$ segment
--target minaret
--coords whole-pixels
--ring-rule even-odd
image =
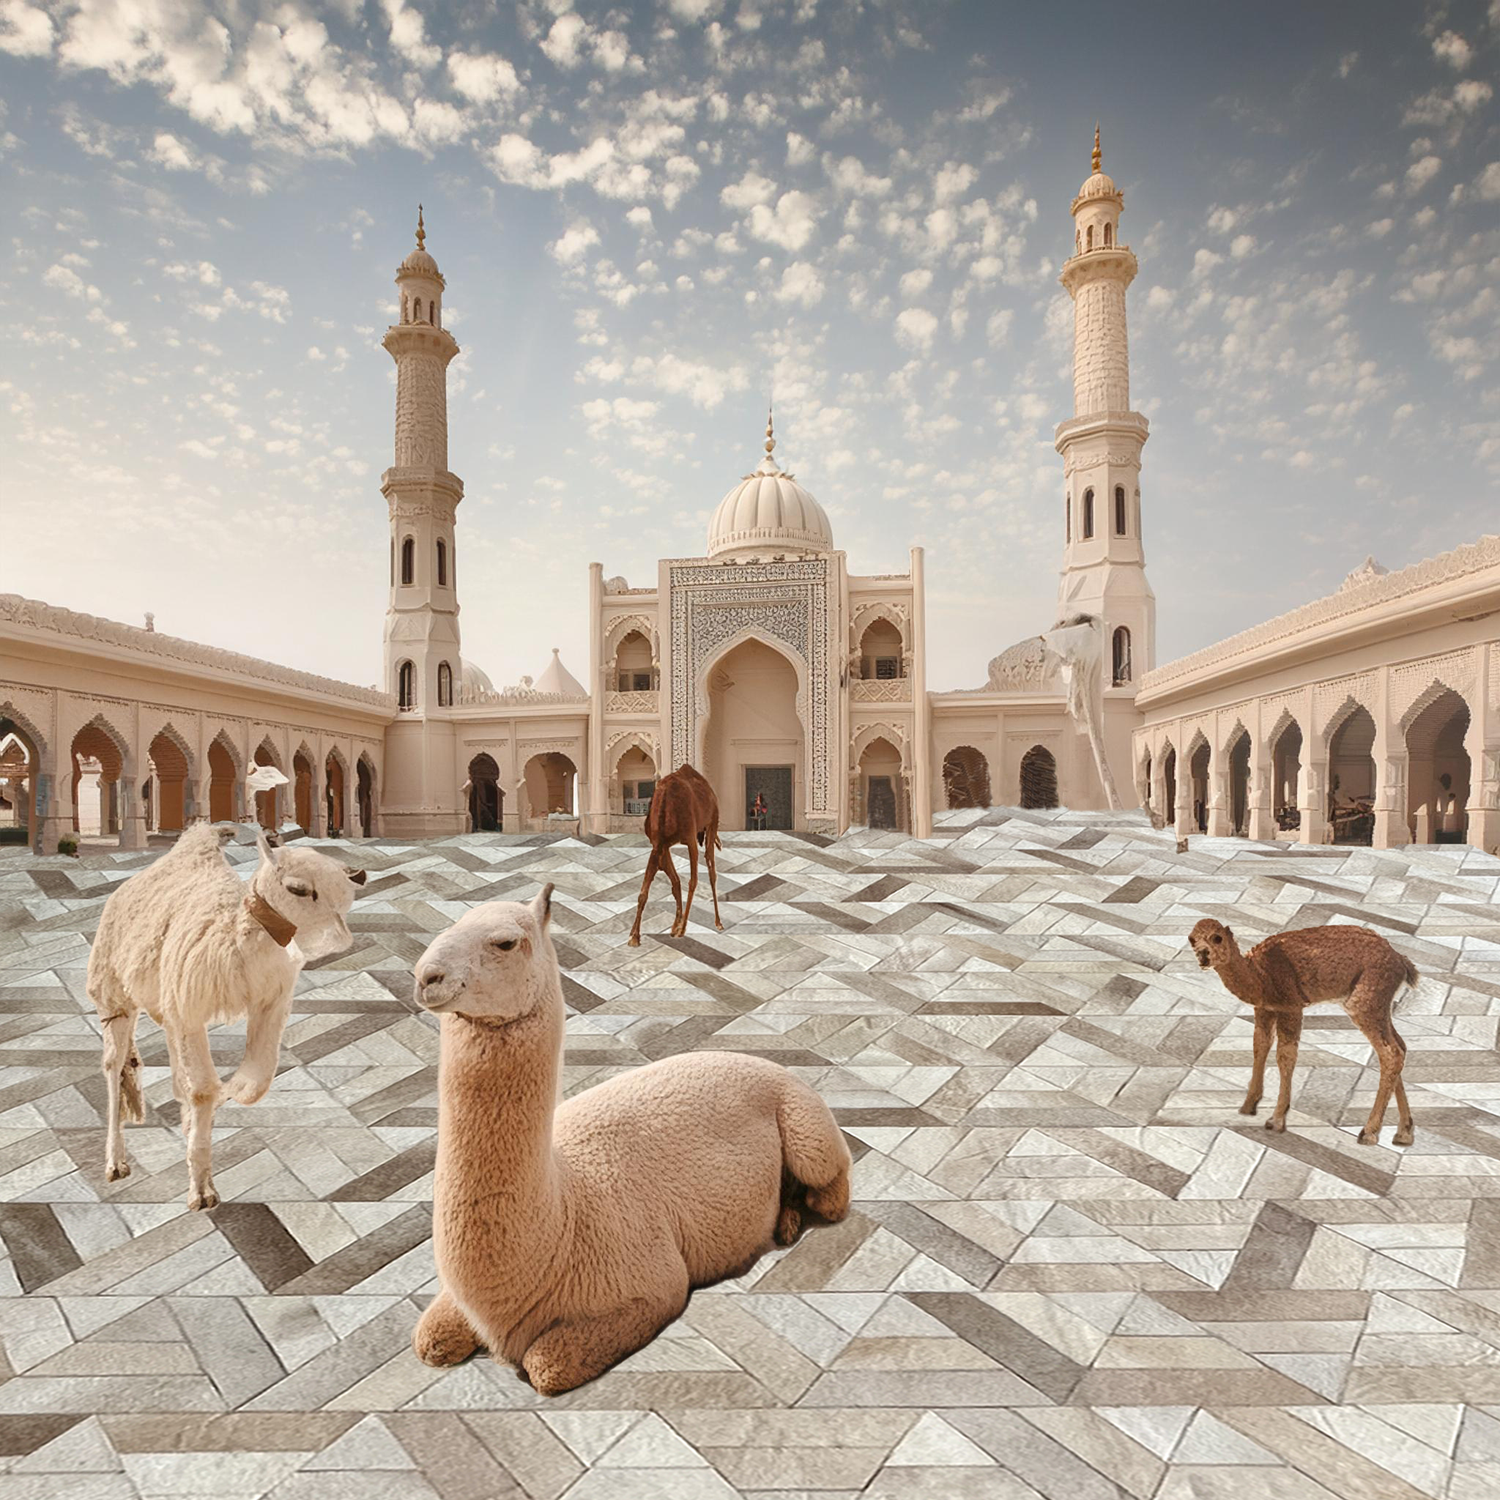
[[[382,341],[397,365],[394,463],[382,476],[381,489],[388,503],[390,530],[390,593],[384,633],[386,685],[404,712],[427,715],[453,706],[461,670],[456,581],[455,510],[463,495],[463,483],[447,469],[446,368],[460,350],[453,336],[442,327],[443,277],[433,256],[425,250],[425,228],[420,205],[415,248],[402,262],[394,279],[399,290],[398,322],[389,327]]]
[[[1055,444],[1064,461],[1066,502],[1064,558],[1059,592],[1062,617],[1084,612],[1101,616],[1106,626],[1105,698],[1133,697],[1141,675],[1155,665],[1155,599],[1145,574],[1141,527],[1140,454],[1148,435],[1147,418],[1130,409],[1126,290],[1137,271],[1136,257],[1119,239],[1118,226],[1124,198],[1103,170],[1100,136],[1096,125],[1091,175],[1083,184],[1070,209],[1075,223],[1075,253],[1065,262],[1060,279],[1074,300],[1074,416],[1056,428]]]

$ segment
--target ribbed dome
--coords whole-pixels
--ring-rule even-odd
[[[736,484],[719,503],[710,524],[706,556],[723,560],[744,559],[772,554],[832,551],[833,541],[829,518],[817,500],[776,463],[773,454],[775,439],[768,421],[765,457],[755,471]]]
[[[1081,186],[1078,196],[1079,200],[1086,200],[1104,197],[1119,197],[1118,189],[1112,178],[1100,170],[1090,176]]]
[[[434,257],[424,249],[416,249],[409,253],[401,263],[397,275],[418,274],[436,278],[440,277],[439,269]]]
[[[467,691],[494,692],[493,684],[487,673],[475,663],[467,659],[461,660],[460,679],[461,688]]]

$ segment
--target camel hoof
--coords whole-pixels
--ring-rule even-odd
[[[716,920],[715,926],[717,931],[722,932],[725,930],[723,923]]]
[[[1357,1139],[1358,1144],[1364,1145],[1379,1144],[1379,1139],[1378,1132],[1372,1133],[1367,1130],[1362,1129],[1359,1133]]]
[[[193,1211],[213,1209],[219,1205],[220,1199],[216,1191],[211,1188],[204,1192],[190,1194],[187,1201],[188,1208]]]
[[[1266,1130],[1277,1133],[1284,1133],[1286,1130],[1286,1123],[1284,1118],[1274,1116],[1268,1119],[1265,1126]]]
[[[775,1243],[783,1247],[795,1244],[801,1233],[802,1223],[800,1211],[794,1207],[784,1206],[780,1211],[774,1235]]]
[[[1396,1146],[1408,1146],[1412,1144],[1414,1139],[1414,1129],[1398,1129],[1393,1138],[1392,1144]]]
[[[128,1177],[131,1172],[130,1166],[127,1162],[108,1165],[105,1174],[106,1181],[112,1182]]]
[[[637,936],[633,936],[628,939],[627,946],[634,948],[641,946],[641,939]]]
[[[1246,1103],[1241,1106],[1238,1111],[1241,1115],[1254,1116],[1258,1113],[1258,1104]]]

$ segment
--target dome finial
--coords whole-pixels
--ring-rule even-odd
[[[765,451],[768,457],[773,453],[775,446],[773,423],[773,406],[768,402],[768,417],[766,433]]]
[[[425,248],[425,230],[422,205],[419,202],[419,213],[418,224],[416,232],[416,242],[419,250]]]
[[[1096,121],[1096,126],[1092,156],[1092,169],[1095,174],[1102,171],[1102,155],[1100,131],[1099,125]]]

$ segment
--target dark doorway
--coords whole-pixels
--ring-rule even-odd
[[[1055,758],[1047,748],[1041,745],[1034,745],[1022,757],[1020,769],[1020,804],[1023,809],[1045,809],[1058,807],[1058,794]]]
[[[765,828],[790,831],[794,827],[793,804],[793,768],[789,766],[748,766],[744,768],[745,788],[746,827],[755,827],[750,811],[758,794],[764,797],[767,808]]]
[[[896,802],[892,779],[888,776],[870,776],[868,787],[868,824],[873,829],[893,830],[897,827]]]
[[[471,760],[469,767],[470,790],[469,807],[472,832],[496,832],[501,826],[502,797],[498,785],[498,765],[491,756],[482,753]]]

